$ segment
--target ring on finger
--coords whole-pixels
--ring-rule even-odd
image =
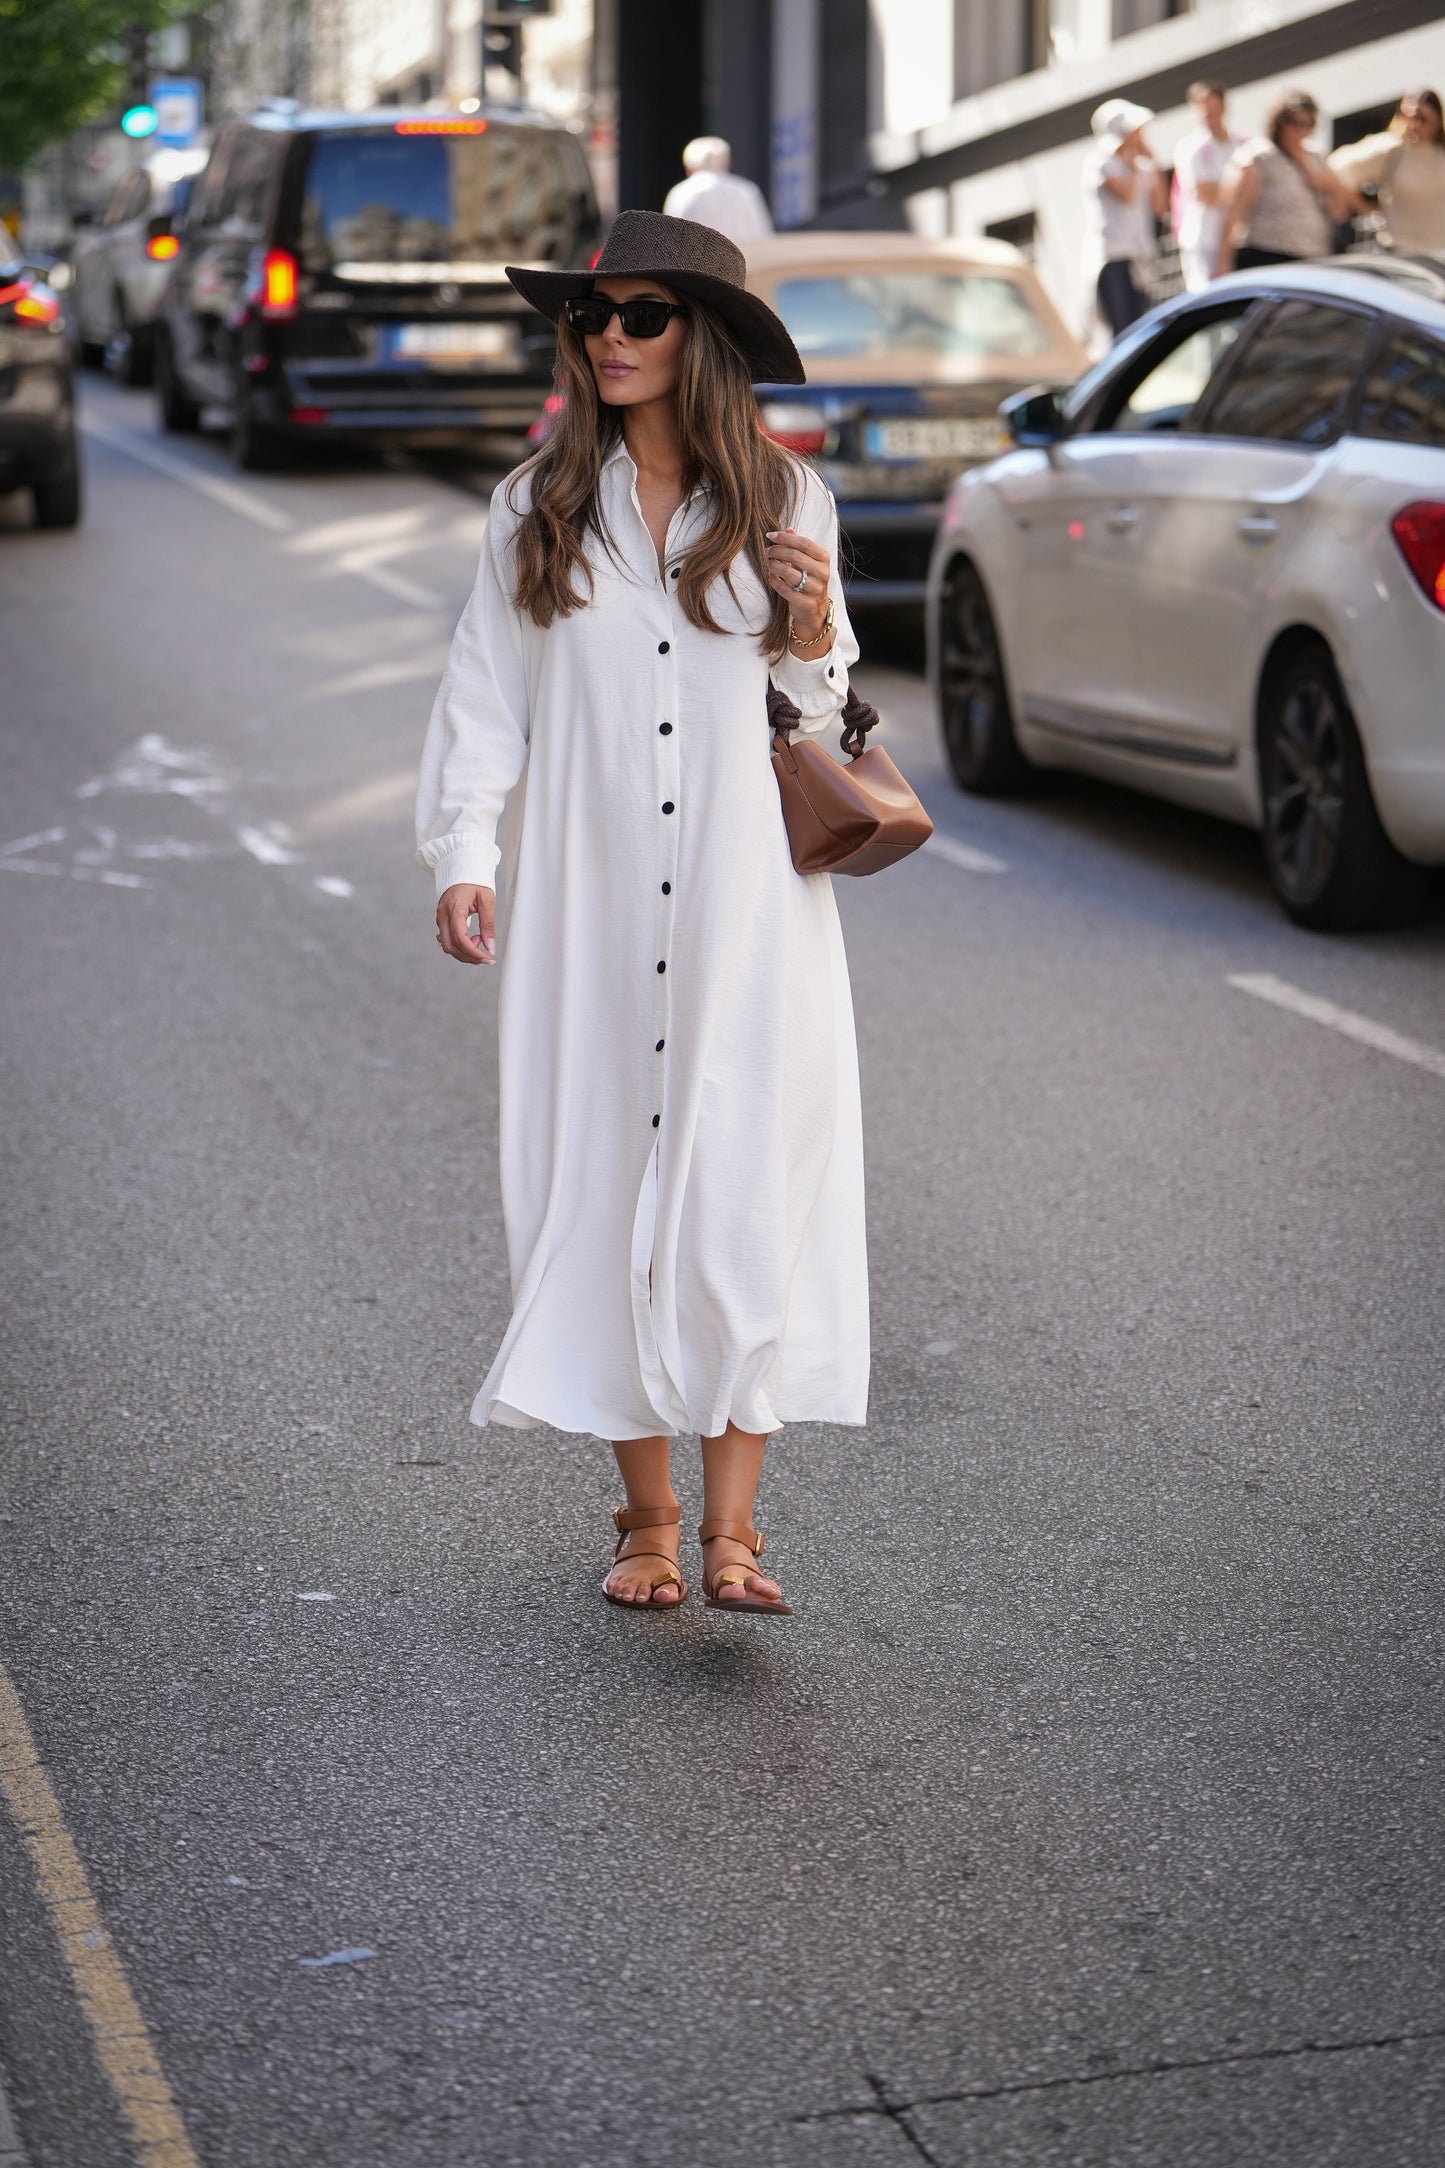
[[[809,576],[807,568],[805,567],[800,570],[799,577],[795,585],[795,592],[801,592],[806,588]]]

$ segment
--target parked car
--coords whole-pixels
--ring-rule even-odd
[[[0,493],[29,488],[39,528],[70,528],[78,524],[81,503],[72,360],[60,299],[35,268],[16,255],[4,228],[0,225]]]
[[[208,149],[160,149],[116,184],[97,224],[80,229],[71,252],[73,304],[82,360],[94,364],[108,359],[125,382],[140,386],[152,378],[155,322],[172,263],[179,252],[178,232],[196,179],[208,161]]]
[[[192,201],[160,328],[157,362],[161,419],[168,430],[194,429],[207,406],[228,411],[236,457],[247,468],[274,464],[296,440],[323,436],[456,444],[482,431],[524,432],[536,414],[552,375],[553,332],[504,280],[506,261],[566,266],[590,260],[601,233],[586,160],[577,136],[524,109],[504,108],[467,115],[390,108],[363,114],[305,112],[288,105],[224,127]]]
[[[1066,398],[1051,391],[1011,399],[1004,410],[1017,450],[964,477],[951,494],[930,569],[927,617],[932,678],[952,771],[965,790],[1004,791],[1037,767],[1071,767],[1260,828],[1271,882],[1286,913],[1305,926],[1340,929],[1387,923],[1416,907],[1445,857],[1445,266],[1378,255],[1241,272],[1146,316]]]
[[[994,456],[1008,441],[997,414],[1003,395],[1039,381],[1070,384],[1088,367],[1086,352],[1068,331],[1027,261],[1008,245],[988,240],[928,240],[908,233],[789,233],[748,243],[748,283],[786,322],[807,369],[807,385],[760,388],[764,424],[780,441],[810,456],[838,500],[849,605],[922,605],[931,550],[948,489],[961,472]]]

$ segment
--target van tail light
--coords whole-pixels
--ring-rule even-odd
[[[833,433],[827,418],[821,409],[801,403],[766,401],[760,406],[759,417],[763,432],[786,449],[803,456],[817,454],[827,449]]]
[[[1392,520],[1392,530],[1396,543],[1419,586],[1429,600],[1445,612],[1445,502],[1418,501],[1405,506]]]
[[[285,318],[295,315],[298,305],[298,268],[294,257],[285,250],[274,248],[267,251],[262,263],[261,282],[261,313],[268,318]]]
[[[159,262],[170,261],[178,255],[180,248],[179,238],[173,234],[159,234],[151,237],[146,244],[146,253],[149,259]]]

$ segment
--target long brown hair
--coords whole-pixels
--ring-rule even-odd
[[[744,554],[765,589],[768,585],[765,534],[788,525],[800,494],[801,476],[794,460],[761,429],[747,362],[725,326],[704,305],[690,301],[676,385],[684,490],[706,489],[712,517],[685,554],[677,589],[685,616],[701,630],[721,631],[708,606],[707,589],[721,576],[732,589],[731,567]],[[514,478],[507,499],[516,511],[515,489],[524,475],[531,481],[530,504],[520,519],[513,543],[517,606],[544,627],[588,604],[594,583],[584,544],[590,534],[616,555],[599,499],[602,464],[622,434],[620,413],[601,402],[584,346],[563,315],[558,324],[556,382],[562,403],[546,445]],[[787,646],[788,612],[784,599],[769,589],[771,608],[762,639],[771,660],[780,659]],[[573,581],[579,571],[585,592]]]

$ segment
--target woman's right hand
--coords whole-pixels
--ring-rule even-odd
[[[495,897],[493,889],[458,883],[446,889],[437,903],[436,914],[439,944],[447,955],[460,962],[475,964],[489,964],[495,961]],[[478,932],[472,935],[468,921],[474,914],[477,920]]]

